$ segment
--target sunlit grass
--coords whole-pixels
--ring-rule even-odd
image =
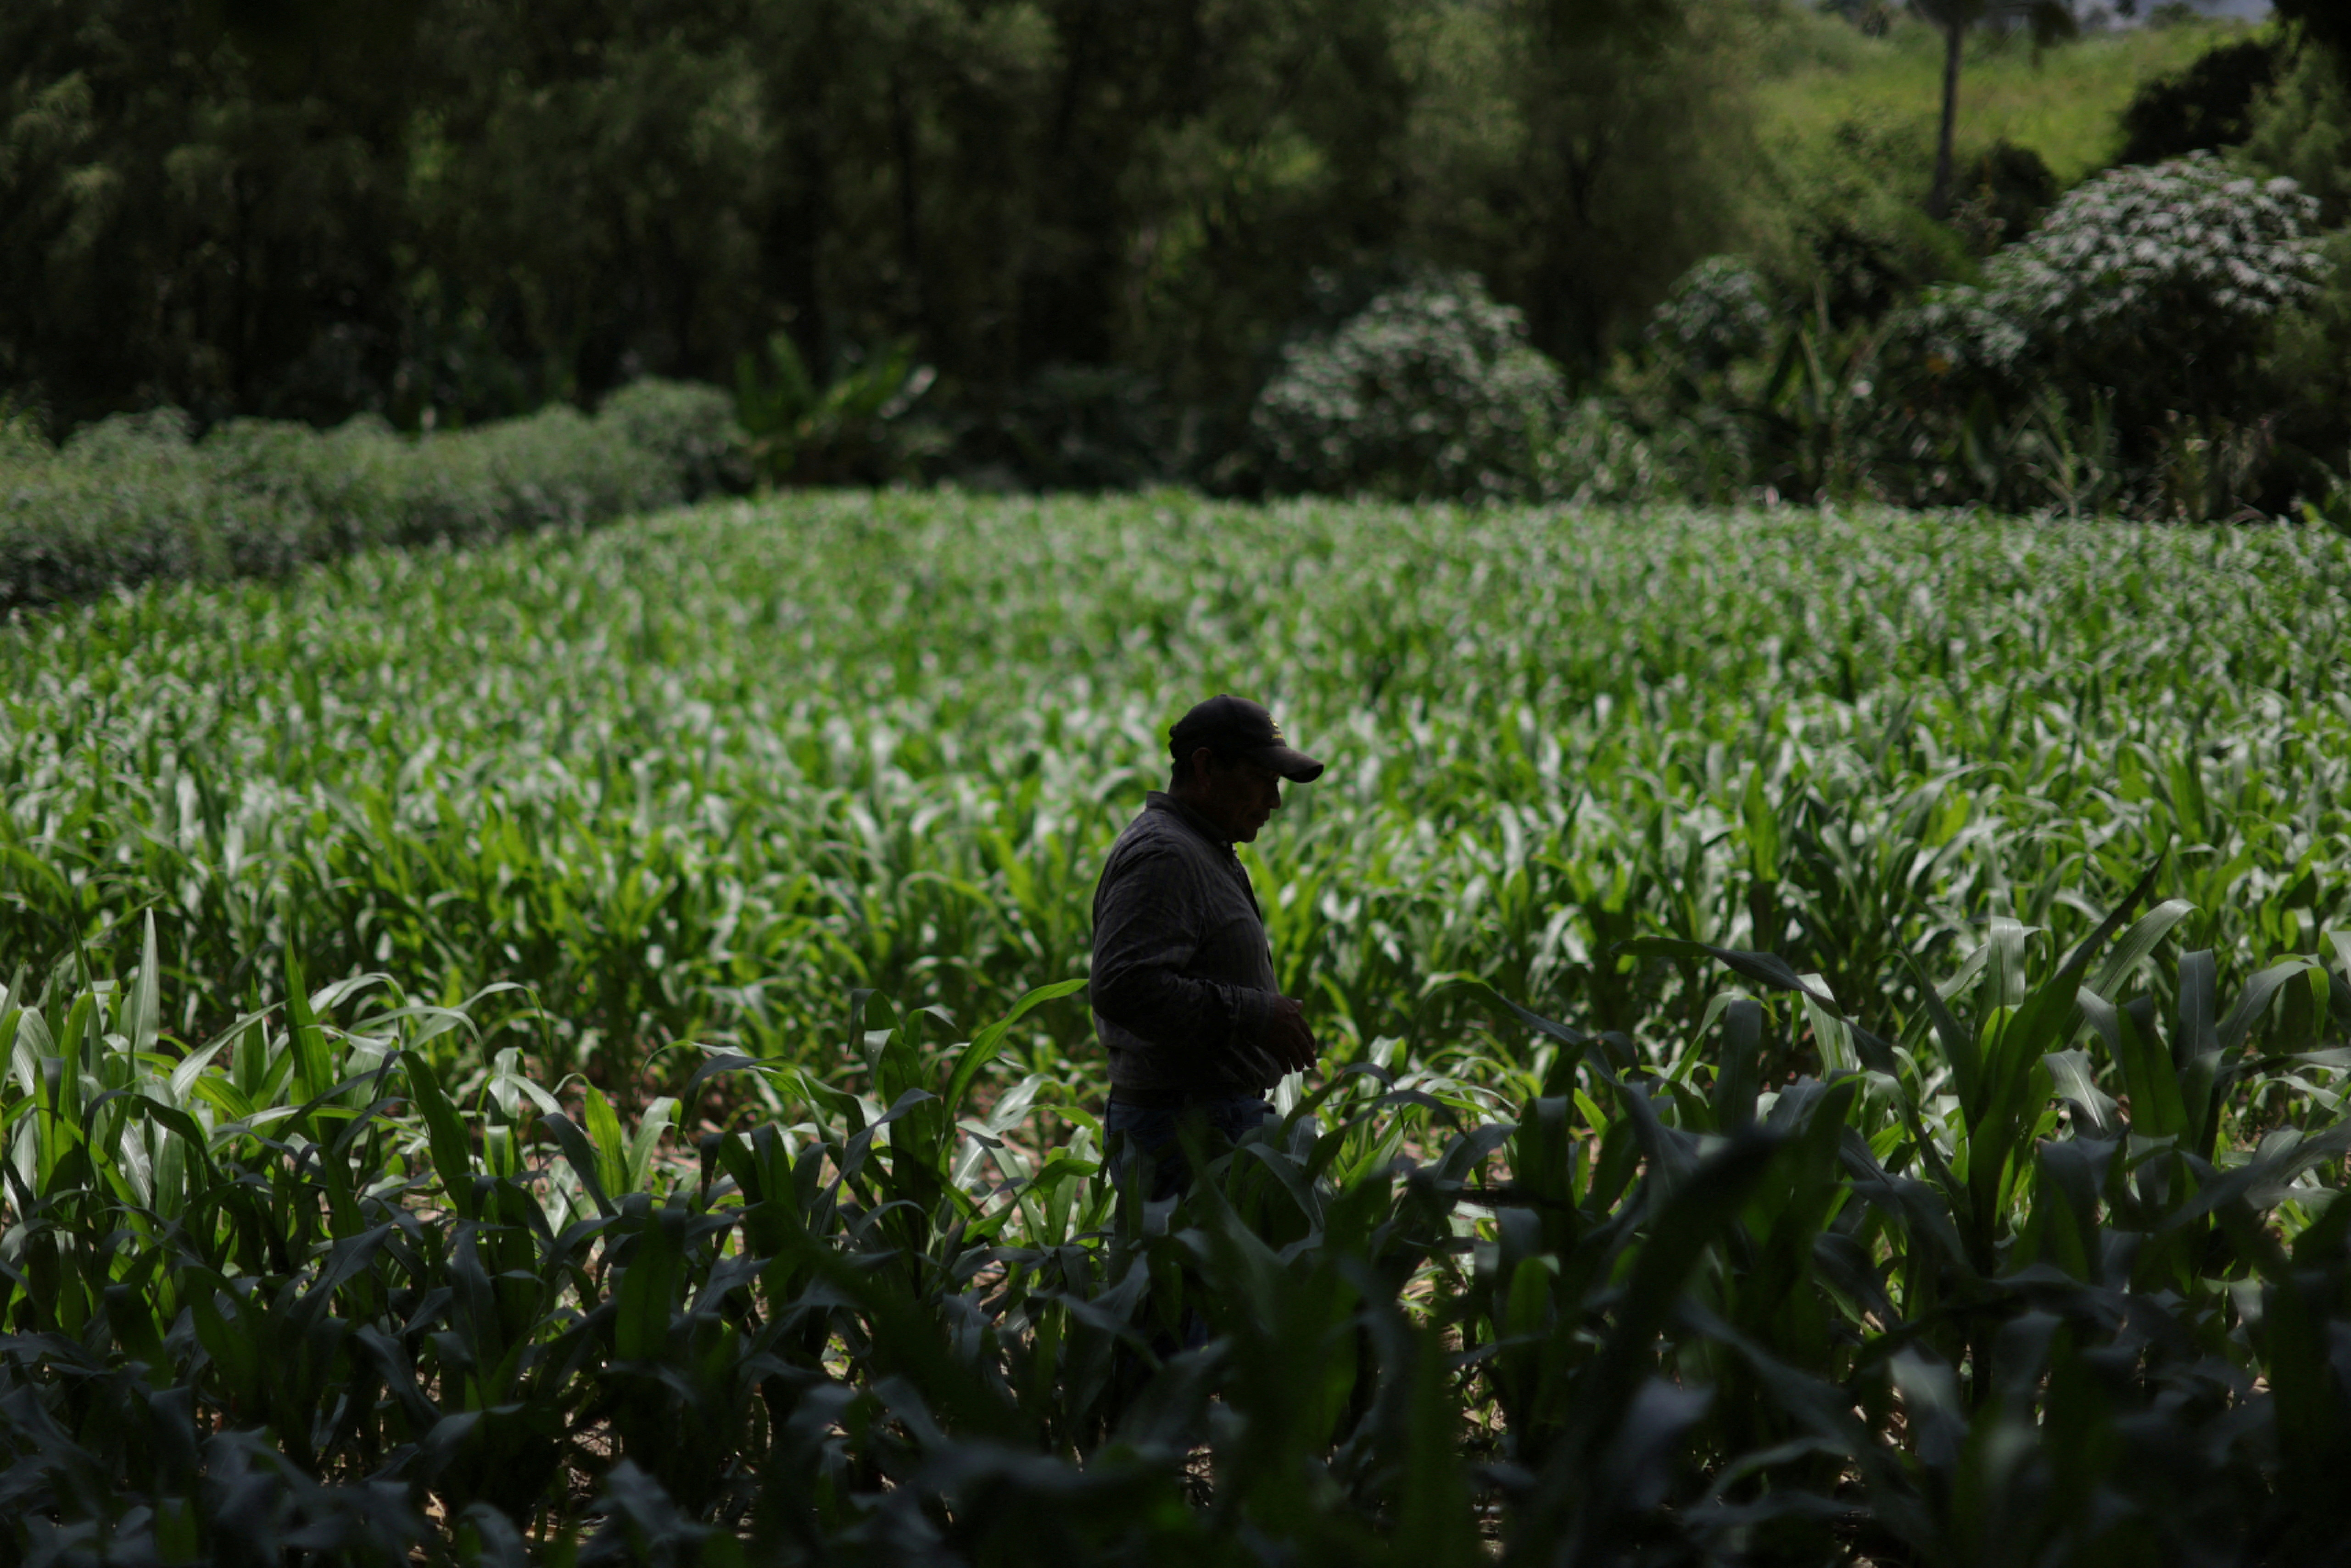
[[[2097,33],[2036,53],[2028,36],[1975,35],[1970,40],[1961,78],[1957,151],[1963,161],[2002,141],[2038,152],[2063,184],[2071,184],[2109,162],[2121,146],[2120,114],[2141,82],[2181,68],[2208,49],[2254,31],[2247,23],[2211,21]],[[1783,151],[1823,149],[1845,121],[1911,131],[1929,157],[1939,113],[1943,44],[1936,30],[1905,11],[1884,37],[1871,39],[1835,16],[1791,12],[1779,25],[1759,91],[1767,141]],[[1922,189],[1930,171],[1923,162],[1918,172]]]

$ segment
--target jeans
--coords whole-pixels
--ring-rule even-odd
[[[1159,1201],[1187,1192],[1195,1174],[1182,1149],[1179,1129],[1187,1118],[1197,1119],[1206,1134],[1204,1154],[1214,1158],[1273,1114],[1271,1105],[1261,1097],[1247,1094],[1199,1100],[1182,1106],[1145,1107],[1120,1102],[1113,1092],[1103,1121],[1105,1134],[1123,1135],[1123,1146],[1113,1152],[1112,1176],[1126,1190],[1136,1164],[1148,1160],[1150,1172],[1149,1200]]]
[[[1196,1128],[1204,1160],[1217,1157],[1272,1115],[1272,1106],[1262,1098],[1247,1094],[1198,1100],[1181,1106],[1144,1107],[1111,1099],[1102,1124],[1110,1143],[1109,1169],[1124,1202],[1142,1195],[1153,1203],[1173,1198],[1187,1192],[1196,1173],[1184,1150],[1180,1131],[1188,1122]],[[1186,1304],[1176,1333],[1159,1332],[1151,1335],[1153,1354],[1163,1361],[1182,1350],[1197,1349],[1209,1340],[1209,1322],[1196,1306]],[[1117,1354],[1123,1379],[1130,1383],[1143,1375],[1134,1352],[1123,1343]],[[1189,1269],[1185,1270],[1187,1291],[1197,1287]],[[1147,1189],[1135,1180],[1139,1171],[1149,1173]]]

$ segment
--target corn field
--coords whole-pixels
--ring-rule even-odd
[[[2350,1121],[2345,546],[2314,531],[2095,529],[1877,514],[1572,513],[844,495],[707,509],[471,553],[370,554],[266,588],[155,588],[0,632],[0,1542],[25,1563],[2308,1563],[2338,1552],[2351,1433]],[[1330,1050],[1270,1125],[1171,1204],[1120,1204],[1108,1180],[1082,986],[1092,873],[1164,762],[1165,726],[1199,694],[1259,694],[1330,768],[1247,850],[1282,976]]]

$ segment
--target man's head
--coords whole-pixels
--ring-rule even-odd
[[[1325,765],[1290,747],[1267,709],[1254,702],[1223,694],[1194,706],[1171,728],[1169,739],[1173,763],[1170,791],[1236,843],[1252,841],[1271,812],[1280,808],[1280,779],[1307,782],[1320,776]]]

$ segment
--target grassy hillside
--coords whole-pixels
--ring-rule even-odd
[[[1958,142],[1962,160],[2002,140],[2037,151],[2064,184],[2076,182],[2111,158],[2120,144],[2118,116],[2141,81],[2179,68],[2216,45],[2254,30],[2248,23],[2214,21],[2094,34],[2036,55],[2028,38],[1980,34],[1971,41],[1962,79]],[[1834,145],[1842,127],[1855,125],[1915,142],[1922,157],[1918,178],[1924,189],[1938,109],[1942,43],[1931,26],[1904,15],[1884,37],[1872,38],[1834,16],[1803,12],[1774,30],[1760,94],[1766,142],[1784,155]]]

